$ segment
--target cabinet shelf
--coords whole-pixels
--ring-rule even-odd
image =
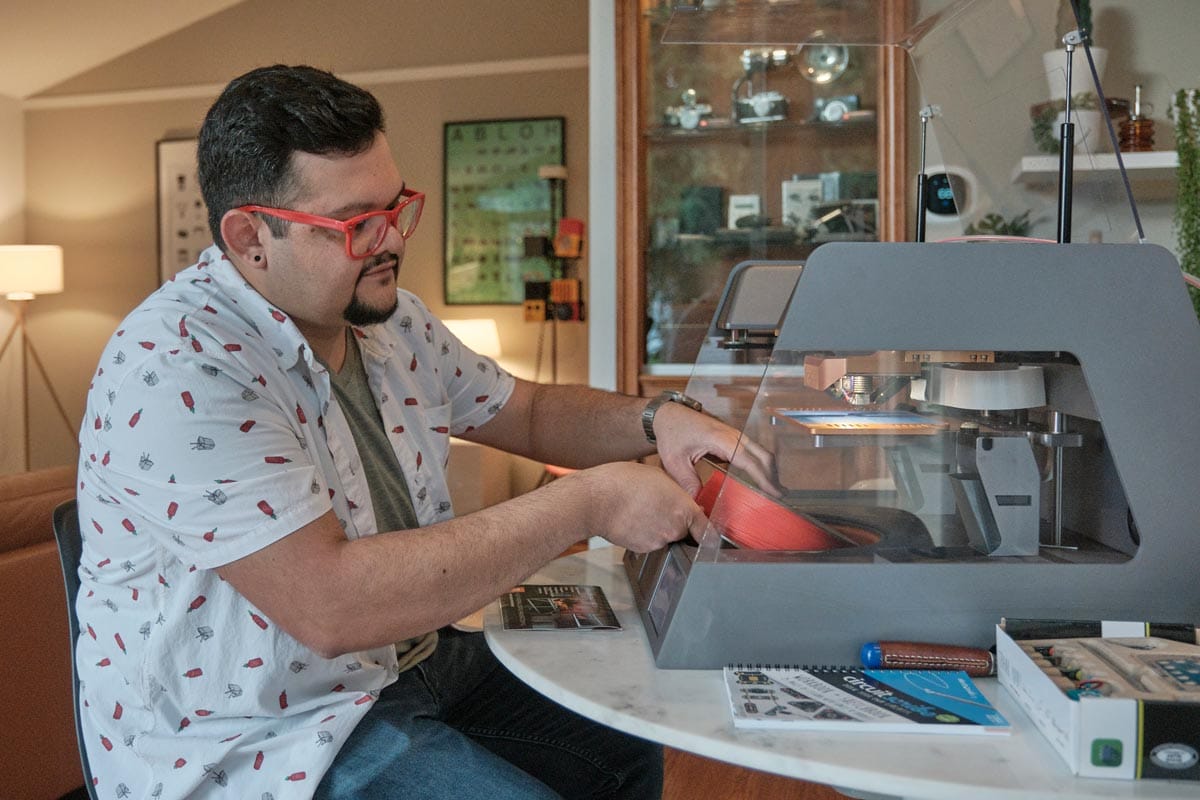
[[[1131,182],[1152,182],[1175,181],[1178,158],[1176,151],[1151,151],[1147,152],[1130,152],[1120,154]],[[1031,188],[1043,188],[1056,186],[1060,161],[1057,155],[1024,156],[1013,175],[1013,183],[1021,183]],[[1112,153],[1101,153],[1093,155],[1076,155],[1073,168],[1076,174],[1091,172],[1117,172],[1117,156]]]
[[[860,133],[866,136],[874,134],[877,124],[874,116],[870,118],[859,118],[838,122],[828,122],[811,120],[737,124],[722,119],[705,126],[690,130],[671,126],[657,126],[646,129],[643,134],[651,142],[685,142],[701,140],[734,139],[771,134],[793,134],[805,132],[824,133]]]
[[[776,228],[769,232],[755,231],[732,231],[727,229],[715,235],[699,234],[682,234],[671,244],[652,246],[644,250],[645,254],[651,256],[683,252],[689,248],[695,248],[701,251],[710,251],[714,248],[723,248],[734,249],[751,247],[760,248],[791,248],[806,255],[819,244],[803,238],[790,231]]]

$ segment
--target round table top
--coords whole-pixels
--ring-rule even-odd
[[[1035,797],[1074,798],[1200,798],[1200,785],[1193,781],[1083,779],[1074,776],[1025,714],[992,677],[975,681],[1013,727],[1007,737],[934,734],[829,733],[825,732],[734,729],[720,670],[667,670],[657,668],[622,564],[623,549],[604,547],[557,559],[532,576],[526,583],[600,585],[622,624],[622,630],[503,630],[497,603],[486,608],[483,628],[492,651],[515,675],[552,700],[611,727],[682,750],[747,767],[833,786],[857,798],[895,797],[988,800],[1028,800]]]

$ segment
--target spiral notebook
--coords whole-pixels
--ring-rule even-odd
[[[737,665],[726,666],[723,672],[735,727],[746,728],[874,732],[899,732],[1007,735],[1012,731],[1008,722],[991,704],[970,677],[963,671],[865,669],[849,667],[810,667],[779,665]]]

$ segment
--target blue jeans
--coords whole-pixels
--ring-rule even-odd
[[[410,798],[424,800],[550,800],[554,798],[660,798],[662,788],[662,750],[658,745],[624,734],[591,721],[548,700],[511,675],[491,654],[482,634],[443,629],[435,653],[387,687],[344,745],[316,790],[317,800]]]

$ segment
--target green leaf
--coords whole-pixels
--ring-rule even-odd
[[[1174,214],[1174,228],[1176,234],[1181,267],[1191,275],[1200,276],[1200,122],[1197,118],[1198,90],[1180,90],[1176,92],[1168,113],[1175,125],[1176,145],[1179,164],[1177,171],[1177,201]],[[1189,285],[1188,289],[1198,316],[1200,316],[1200,291]]]

